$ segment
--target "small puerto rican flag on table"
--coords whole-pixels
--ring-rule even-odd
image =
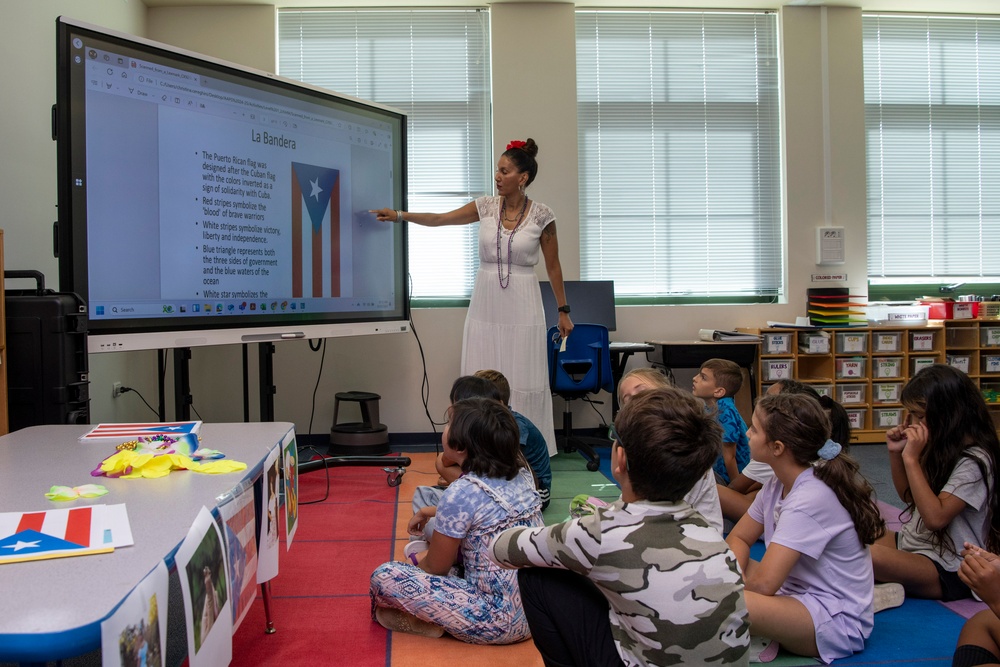
[[[22,561],[110,552],[114,550],[112,538],[104,520],[103,505],[57,510],[0,514],[0,563]]]
[[[95,440],[112,439],[125,440],[164,435],[178,438],[186,435],[197,434],[202,421],[185,421],[181,422],[149,423],[108,423],[100,424],[81,438],[81,440]]]

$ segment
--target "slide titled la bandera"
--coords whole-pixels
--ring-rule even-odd
[[[160,201],[162,263],[161,278],[162,298],[220,300],[336,298],[352,294],[351,257],[352,237],[349,172],[350,146],[346,143],[265,130],[248,123],[164,109],[160,121],[160,193],[177,193]]]

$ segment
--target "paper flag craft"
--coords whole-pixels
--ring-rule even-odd
[[[105,505],[50,510],[35,512],[18,512],[0,513],[0,563],[5,563],[111,552],[115,546],[112,527]],[[131,543],[131,531],[127,540]]]
[[[160,435],[167,435],[176,438],[186,435],[193,435],[197,433],[201,425],[202,421],[186,421],[184,422],[152,423],[102,423],[83,436],[81,440],[117,439],[124,440]]]

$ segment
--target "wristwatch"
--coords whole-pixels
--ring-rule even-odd
[[[558,307],[558,312],[565,313],[571,313],[571,309],[569,305],[567,305],[569,304]]]

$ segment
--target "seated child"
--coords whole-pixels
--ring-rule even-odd
[[[746,512],[760,488],[773,476],[773,472],[767,464],[757,461],[752,457],[738,476],[727,485],[719,485],[718,492],[723,516],[735,524]],[[831,439],[840,444],[847,451],[847,444],[851,438],[849,418],[843,406],[826,396],[820,396],[812,386],[795,380],[778,380],[767,389],[767,395],[782,393],[804,394],[817,400],[827,413],[831,422]]]
[[[746,587],[745,596],[753,634],[772,639],[791,652],[821,659],[825,663],[861,651],[874,626],[874,587],[870,546],[886,529],[872,496],[872,487],[858,472],[858,465],[829,438],[830,420],[816,400],[802,394],[781,394],[761,397],[754,411],[749,432],[753,458],[771,466],[775,476],[767,482],[726,539],[740,562]],[[766,550],[761,562],[750,561],[750,547],[763,536]]]
[[[710,359],[703,363],[693,382],[693,392],[696,397],[703,399],[710,408],[714,408],[715,415],[723,430],[723,447],[721,456],[716,460],[713,468],[720,481],[727,486],[738,475],[748,463],[750,456],[746,433],[747,427],[735,404],[733,397],[742,386],[742,371],[737,363],[723,359]]]
[[[427,552],[418,565],[392,561],[379,566],[371,576],[370,589],[373,617],[386,629],[439,638],[445,631],[461,641],[477,644],[505,644],[527,640],[529,633],[515,574],[494,564],[486,557],[491,539],[511,527],[533,527],[542,525],[539,499],[530,473],[519,450],[517,425],[510,410],[494,399],[470,398],[456,401],[449,409],[449,420],[442,437],[443,450],[449,459],[459,464],[463,474],[445,489],[436,507],[424,508],[407,526],[411,533],[422,533],[429,512],[437,520]],[[461,577],[450,572],[460,557],[464,567]]]
[[[519,426],[521,450],[535,477],[537,489],[542,502],[542,511],[548,506],[550,500],[552,475],[550,464],[550,455],[544,437],[535,425],[526,417],[517,412],[512,410],[514,416]],[[498,392],[500,401],[509,407],[510,395],[510,387],[506,378],[500,371],[492,370],[481,370],[474,373],[474,377],[485,379],[493,383]]]
[[[961,563],[960,551],[966,542],[996,553],[1000,547],[1000,493],[996,479],[1000,454],[1000,442],[988,408],[978,387],[965,373],[945,364],[933,364],[917,372],[903,388],[899,399],[908,412],[906,424],[887,431],[886,439],[893,484],[909,515],[898,532],[891,532],[872,547],[875,576],[878,582],[897,582],[903,585],[906,595],[947,601],[971,597],[971,591],[957,574]]]
[[[435,507],[447,486],[462,475],[461,465],[449,458],[446,451],[441,451],[435,461],[435,467],[439,477],[437,483],[432,486],[419,486],[415,488],[411,503],[414,514],[418,514],[423,507]],[[492,383],[484,379],[471,376],[460,376],[453,384],[449,395],[450,405],[463,398],[478,397],[500,400],[499,392]],[[433,517],[425,524],[426,532],[422,539],[429,541],[433,526]],[[421,539],[414,537],[410,539]]]
[[[962,552],[963,561],[958,571],[958,577],[990,608],[979,612],[967,621],[960,632],[952,663],[953,667],[972,667],[977,665],[1000,664],[1000,591],[1000,560],[995,554],[985,551],[974,545],[966,543]]]
[[[685,496],[684,500],[690,504],[708,521],[709,525],[717,529],[721,534],[724,528],[719,491],[716,484],[714,472],[710,467]],[[623,406],[634,396],[643,390],[672,387],[668,378],[654,367],[638,367],[625,374],[620,381],[618,387],[619,404]]]
[[[741,583],[734,556],[716,530],[682,498],[711,466],[721,448],[719,426],[694,397],[674,388],[645,390],[629,400],[615,418],[617,434],[611,448],[612,473],[623,489],[621,499],[588,515],[548,527],[511,529],[495,537],[488,552],[492,560],[506,567],[519,568],[518,581],[532,637],[546,665],[589,665],[746,664],[749,636]]]

